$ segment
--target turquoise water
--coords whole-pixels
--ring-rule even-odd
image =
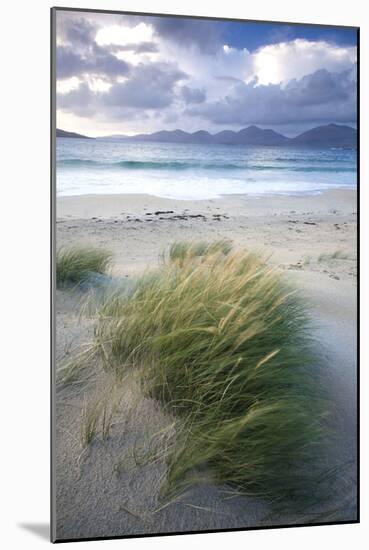
[[[182,199],[204,199],[215,198],[225,194],[316,194],[328,188],[356,188],[356,151],[344,149],[323,149],[295,147],[264,147],[256,146],[148,143],[138,143],[98,139],[94,140],[57,138],[57,192],[59,196],[94,194],[106,194],[145,193],[162,197]]]

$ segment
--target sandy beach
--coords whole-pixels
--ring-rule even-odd
[[[57,198],[57,246],[87,243],[108,249],[113,253],[113,276],[129,278],[157,264],[161,253],[175,240],[232,240],[234,247],[257,250],[294,282],[309,304],[316,329],[315,337],[326,360],[326,380],[335,408],[334,424],[341,436],[334,453],[345,466],[339,500],[346,499],[335,520],[355,520],[356,463],[356,308],[357,292],[356,269],[356,192],[351,190],[333,190],[312,196],[261,196],[231,195],[212,200],[182,201],[143,195],[92,195]],[[262,502],[242,497],[224,500],[223,488],[210,485],[192,491],[182,500],[156,512],[161,478],[165,472],[165,463],[149,465],[117,475],[115,466],[152,427],[163,425],[165,419],[158,403],[140,396],[135,386],[128,387],[119,404],[119,410],[108,441],[94,440],[87,450],[82,452],[80,440],[80,425],[84,404],[93,398],[101,382],[97,366],[92,366],[92,376],[82,384],[57,387],[56,447],[58,538],[71,538],[236,528],[304,522],[306,517],[270,516],[268,506]],[[93,335],[94,319],[80,319],[77,295],[65,290],[58,290],[56,298],[57,368],[66,357],[73,356]]]

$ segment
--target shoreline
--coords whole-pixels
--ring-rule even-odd
[[[357,189],[346,188],[342,189],[336,188],[312,194],[299,193],[295,194],[267,194],[263,195],[239,194],[227,194],[216,198],[204,199],[185,199],[165,198],[148,194],[96,194],[72,195],[56,197],[57,211],[57,218],[70,217],[87,217],[91,213],[100,214],[104,211],[106,216],[120,215],[122,207],[127,206],[145,207],[145,203],[159,204],[175,203],[178,207],[192,205],[205,206],[209,203],[220,202],[235,206],[241,201],[248,206],[253,203],[260,204],[261,200],[266,206],[273,202],[276,208],[283,207],[283,202],[295,201],[309,204],[313,202],[318,204],[327,200],[338,201],[340,206],[345,206],[345,201],[350,201],[351,206],[356,206]]]
[[[230,193],[221,193],[216,196],[204,198],[189,198],[173,197],[148,193],[79,193],[70,195],[66,194],[56,196],[57,200],[62,199],[71,199],[73,198],[111,196],[117,197],[126,196],[139,196],[156,198],[162,200],[171,200],[187,202],[197,201],[201,202],[202,201],[225,199],[228,197],[235,197],[264,198],[293,197],[302,197],[317,196],[328,193],[344,191],[357,191],[357,185],[349,185],[345,186],[341,185],[336,187],[331,186],[331,189],[320,189],[308,191],[298,191],[292,192],[282,191],[278,192]]]
[[[125,276],[156,264],[159,256],[174,240],[231,240],[235,246],[255,249],[269,257],[269,261],[284,270],[304,272],[312,271],[352,282],[356,275],[355,264],[356,236],[356,191],[340,190],[307,197],[270,197],[261,199],[245,195],[229,196],[218,200],[184,201],[161,199],[148,195],[90,195],[57,199],[57,246],[78,242],[107,248],[113,253],[115,260],[115,273]],[[338,251],[351,259],[325,263],[320,256],[333,254]]]

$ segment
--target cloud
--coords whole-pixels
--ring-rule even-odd
[[[92,117],[96,114],[99,93],[94,93],[90,88],[86,82],[81,82],[78,87],[73,89],[67,93],[57,95],[57,109],[68,112],[81,117]]]
[[[60,46],[57,48],[56,63],[56,71],[58,79],[70,78],[74,76],[86,75],[97,76],[102,75],[110,77],[116,77],[125,76],[129,71],[129,64],[113,55],[104,49],[95,44],[92,45],[88,54],[82,54],[76,53],[70,46]]]
[[[91,76],[103,76],[113,78],[124,76],[129,72],[129,64],[123,60],[118,59],[115,55],[106,48],[97,44],[95,40],[98,29],[97,25],[87,19],[80,17],[77,18],[69,16],[61,19],[60,27],[58,25],[58,37],[61,44],[58,45],[56,53],[56,72],[58,80],[86,75]]]
[[[215,78],[213,79],[220,81],[220,82],[224,82],[230,84],[241,83],[244,81],[240,78],[237,78],[232,76],[226,75],[217,75],[213,77]]]
[[[356,102],[356,76],[354,70],[349,70],[338,73],[334,73],[330,72],[325,69],[321,69],[312,74],[305,76],[299,80],[295,79],[289,82],[284,91],[294,106],[306,108],[315,105],[321,106],[325,108],[340,103],[344,104],[346,102],[353,104]]]
[[[72,45],[75,48],[83,48],[88,47],[93,43],[98,27],[94,24],[84,17],[70,17],[65,18],[58,22],[59,37],[65,42]]]
[[[151,25],[149,25],[142,21],[137,21],[137,24],[128,26],[124,25],[116,25],[118,24],[103,27],[98,30],[96,34],[96,43],[102,46],[117,45],[124,46],[144,42],[151,42],[153,37],[153,30]]]
[[[146,53],[156,53],[160,50],[158,46],[155,42],[149,41],[144,41],[146,42],[132,43],[121,45],[110,45],[109,50],[111,52],[115,52],[132,51],[137,54]]]
[[[117,13],[108,14],[110,13],[93,12],[67,11],[58,10],[56,13],[58,38],[65,41],[69,41],[74,39],[73,35],[69,34],[69,30],[73,28],[72,32],[78,33],[79,29],[82,29],[82,33],[88,32],[88,29],[94,32],[103,27],[111,25],[124,25],[129,26],[133,24],[137,24],[136,18],[131,16],[120,15]]]
[[[181,95],[183,99],[186,104],[196,104],[203,103],[206,99],[206,94],[205,90],[196,88],[190,88],[187,86],[183,86],[181,89]]]
[[[257,77],[260,84],[277,84],[288,81],[295,78],[299,79],[305,75],[310,74],[322,68],[332,72],[339,72],[350,68],[356,61],[356,47],[344,47],[322,41],[309,41],[305,39],[297,39],[292,41],[269,45],[260,48],[252,55],[253,65],[253,72],[252,77]]]
[[[190,88],[202,90],[206,95],[206,101],[216,100],[229,92],[232,88],[235,82],[241,82],[248,78],[252,70],[252,62],[251,55],[246,49],[240,50],[223,45],[214,54],[205,54],[199,51],[191,52],[188,49],[176,47],[174,45],[166,43],[161,43],[160,48],[160,57],[176,59],[179,67],[189,75],[186,85]]]
[[[235,85],[231,93],[216,101],[193,107],[187,109],[187,114],[200,117],[208,122],[220,125],[245,125],[249,124],[274,125],[312,121],[322,122],[327,121],[353,122],[356,118],[356,84],[355,73],[352,69],[338,73],[333,73],[323,69],[298,80],[294,79],[284,87],[280,84],[259,85],[256,79],[247,83],[240,83]]]
[[[356,48],[338,45],[321,40],[290,39],[290,27],[278,27],[266,40],[279,40],[253,51],[226,43],[224,29],[230,29],[223,22],[193,19],[71,12],[57,12],[57,81],[59,113],[74,117],[89,117],[93,135],[95,123],[101,125],[104,119],[110,130],[123,119],[130,132],[153,131],[173,125],[192,131],[201,127],[211,130],[255,124],[267,126],[293,126],[314,122],[356,122],[356,85],[355,74]]]
[[[204,53],[209,54],[216,53],[224,42],[223,39],[222,25],[215,21],[202,20],[196,19],[160,17],[155,17],[146,19],[153,27],[157,35],[162,38],[170,41],[182,48],[188,48],[195,47],[199,49]]]
[[[119,116],[124,117],[138,114],[134,110],[142,113],[146,110],[161,110],[171,105],[176,96],[175,88],[177,83],[186,79],[187,75],[172,63],[153,63],[138,65],[131,70],[130,77],[121,82],[116,82],[105,92],[93,92],[86,82],[82,82],[77,89],[73,89],[68,93],[58,95],[58,108],[64,110],[72,112],[79,116],[91,116],[94,112],[109,117]]]
[[[175,65],[168,63],[153,63],[145,65],[139,65],[131,78],[122,83],[115,83],[106,95],[105,102],[107,105],[111,105],[131,107],[146,109],[161,109],[168,106],[172,103],[174,96],[174,88],[176,83],[187,78],[186,74],[178,69]]]

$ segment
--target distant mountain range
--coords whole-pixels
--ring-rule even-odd
[[[254,126],[250,126],[237,132],[226,130],[213,135],[206,131],[202,130],[192,133],[188,133],[181,130],[167,131],[161,131],[150,134],[140,134],[129,138],[130,140],[139,141],[147,141],[179,143],[191,143],[196,144],[200,143],[211,144],[231,144],[254,145],[280,145],[288,141],[288,138],[272,130],[264,130]]]
[[[342,125],[330,124],[329,125],[317,127],[303,133],[293,139],[292,142],[297,144],[310,145],[318,145],[320,146],[328,144],[332,146],[346,147],[355,148],[357,144],[357,130],[351,127]]]
[[[72,132],[65,131],[57,128],[56,131],[56,137],[70,138],[89,139],[94,139],[87,136],[80,134]]]
[[[189,133],[182,130],[169,131],[165,130],[149,134],[140,134],[132,136],[120,135],[113,135],[95,139],[122,140],[132,142],[156,142],[202,144],[252,145],[267,146],[273,146],[294,145],[303,146],[334,147],[355,148],[357,143],[357,130],[349,126],[333,124],[329,124],[311,129],[293,138],[289,138],[270,129],[261,129],[256,126],[250,126],[237,132],[229,130],[225,130],[215,134],[202,130],[193,133]],[[82,135],[57,129],[57,137],[88,138]]]

